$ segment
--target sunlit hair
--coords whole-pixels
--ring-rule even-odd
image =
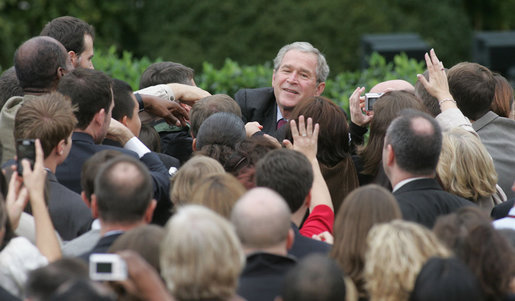
[[[480,198],[489,196],[496,192],[496,184],[498,179],[492,159],[485,147],[475,135],[463,129],[455,128],[443,133],[443,138],[442,149],[437,167],[437,173],[443,187],[447,191],[477,203]]]
[[[232,226],[229,221],[203,206],[195,205],[187,205],[179,209],[166,225],[166,234],[161,246],[160,259],[162,275],[168,288],[174,297],[179,300],[226,300],[235,294],[239,275],[244,265],[245,257],[240,243]]]
[[[401,219],[402,215],[396,200],[392,193],[380,186],[375,184],[371,184],[359,188],[350,193],[345,199],[342,206],[336,216],[334,224],[334,243],[331,251],[330,256],[336,260],[345,272],[354,282],[358,291],[362,296],[366,294],[364,286],[365,281],[363,277],[364,259],[367,246],[366,242],[366,238],[370,228],[376,224],[388,222],[395,219]]]
[[[316,55],[317,59],[316,77],[318,83],[325,82],[329,73],[329,67],[324,56],[317,48],[313,47],[311,43],[305,42],[295,42],[290,44],[283,46],[279,51],[277,55],[274,60],[274,69],[276,72],[279,68],[286,53],[291,50],[295,50],[306,53],[312,53]]]
[[[175,206],[181,205],[189,202],[192,192],[193,186],[199,181],[213,174],[223,174],[225,171],[219,162],[211,158],[204,156],[195,156],[185,163],[174,176],[171,180],[170,197]]]
[[[368,248],[365,257],[365,265],[364,274],[366,281],[366,288],[370,295],[370,300],[395,301],[407,301],[413,288],[417,276],[422,267],[429,258],[435,256],[446,257],[450,256],[450,252],[436,237],[432,232],[421,225],[405,221],[398,220],[388,223],[374,226],[370,231],[367,238]]]
[[[497,73],[493,73],[496,84],[495,87],[495,93],[493,101],[491,105],[491,110],[500,116],[503,117],[509,118],[512,109],[514,97],[513,93],[513,89],[511,85],[506,78],[501,75]]]
[[[230,219],[231,212],[233,207],[236,202],[246,191],[245,187],[232,175],[227,173],[222,174],[215,174],[205,178],[193,187],[191,198],[189,203],[194,204],[203,205],[216,212],[225,218]]]

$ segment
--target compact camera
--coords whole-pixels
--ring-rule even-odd
[[[90,257],[89,269],[90,279],[97,281],[121,281],[127,279],[127,267],[125,262],[119,255],[115,254],[91,254]]]
[[[365,96],[365,105],[366,111],[373,111],[373,106],[377,99],[383,95],[383,93],[366,93]]]

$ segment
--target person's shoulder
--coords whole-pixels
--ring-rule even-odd
[[[274,95],[274,92],[273,87],[265,87],[263,88],[255,88],[249,89],[247,88],[238,90],[236,94],[235,95],[235,99],[238,103],[239,102],[243,100],[250,100],[256,98],[256,97],[263,98],[265,97],[268,98]]]

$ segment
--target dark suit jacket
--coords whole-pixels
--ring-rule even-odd
[[[238,295],[249,301],[273,301],[276,296],[280,295],[282,286],[283,280],[287,272],[296,264],[296,260],[292,258],[273,254],[260,252],[248,255],[247,257],[246,264],[240,277],[237,292]]]
[[[47,176],[49,181],[50,195],[48,206],[51,219],[57,232],[58,232],[62,239],[68,241],[86,232],[90,229],[93,218],[90,210],[83,201],[79,194],[75,193],[58,182],[53,172],[47,171]]]
[[[471,206],[475,204],[465,199],[444,191],[435,179],[427,178],[412,181],[406,184],[393,193],[397,200],[401,210],[404,220],[416,222],[432,229],[433,226],[438,216],[448,214],[464,206]]]
[[[82,259],[89,263],[89,257],[91,254],[98,253],[107,253],[107,252],[110,247],[116,240],[119,237],[124,233],[122,232],[118,233],[117,233],[101,237],[100,239],[94,247],[89,251],[79,256]]]
[[[494,207],[491,212],[491,217],[495,220],[503,218],[507,216],[510,210],[514,207],[515,199],[512,199],[495,206]]]
[[[295,224],[291,223],[291,226],[294,232],[294,243],[291,249],[288,251],[289,255],[293,255],[295,257],[299,260],[311,254],[318,253],[324,254],[328,254],[331,248],[331,246],[327,243],[309,238],[304,236],[300,233],[298,228]]]
[[[275,97],[273,87],[265,87],[267,88],[247,89],[240,89],[235,95],[235,99],[242,111],[242,119],[245,123],[253,121],[259,122],[263,127],[262,131],[273,136],[276,134],[277,121],[277,106]]]

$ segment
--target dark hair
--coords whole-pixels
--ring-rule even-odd
[[[46,300],[53,301],[66,301],[70,300],[79,301],[88,301],[92,300],[99,301],[115,301],[117,296],[110,290],[101,284],[88,279],[72,279],[62,284],[53,295]]]
[[[190,112],[190,124],[191,132],[193,137],[197,137],[198,132],[201,125],[206,119],[215,113],[220,112],[224,112],[231,113],[241,118],[242,116],[241,110],[239,106],[234,99],[227,95],[223,94],[216,94],[209,96],[205,97],[197,101],[193,106]]]
[[[415,97],[413,93],[405,91],[392,91],[383,94],[373,105],[374,113],[374,117],[371,122],[369,139],[367,145],[359,150],[358,153],[363,162],[363,169],[361,173],[365,175],[377,176],[380,169],[382,158],[382,152],[384,144],[384,139],[387,130],[392,121],[398,116],[402,110],[410,108],[415,110],[424,111],[424,107],[420,101]]]
[[[59,42],[52,38],[48,37],[34,37],[23,43],[16,51],[14,57],[14,64],[18,80],[21,88],[25,90],[30,89],[48,89],[53,87],[58,79],[57,70],[60,67],[67,71],[67,65],[69,58],[64,48]]]
[[[334,223],[334,241],[330,256],[336,260],[340,266],[352,280],[361,296],[366,295],[365,284],[365,280],[363,276],[363,272],[365,261],[365,254],[367,247],[366,237],[369,231],[376,224],[388,222],[395,219],[402,219],[402,214],[395,198],[390,191],[376,184],[370,184],[356,189],[349,194],[345,199],[339,211],[337,212]]]
[[[512,278],[515,273],[515,253],[513,249],[502,235],[494,229],[487,214],[478,208],[468,206],[459,209],[454,213],[438,218],[433,229],[438,238],[454,251],[457,257],[461,259],[471,270],[476,276],[487,300],[498,300],[503,298],[510,290],[510,283]]]
[[[63,16],[54,19],[45,25],[40,34],[42,36],[49,36],[54,38],[63,44],[67,51],[73,51],[77,54],[81,54],[84,50],[84,36],[89,34],[94,41],[95,34],[93,26],[90,25],[82,20],[75,17],[67,16]]]
[[[72,103],[79,108],[75,113],[78,120],[77,128],[84,129],[90,124],[94,116],[102,109],[108,112],[112,102],[112,83],[111,78],[101,71],[91,69],[77,68],[63,77],[60,81],[58,87],[58,91],[71,99]]]
[[[442,300],[451,301],[482,301],[484,298],[477,279],[467,266],[458,259],[454,258],[445,258],[433,257],[425,263],[418,275],[412,292],[408,301],[438,301]]]
[[[289,271],[285,277],[284,283],[281,295],[284,301],[310,301],[314,300],[321,301],[346,300],[346,288],[344,280],[344,273],[333,260],[320,254],[315,254],[307,257],[301,261],[293,268]]]
[[[81,172],[81,186],[82,190],[85,194],[87,199],[91,201],[91,196],[94,192],[95,184],[95,179],[98,173],[103,164],[112,159],[119,156],[123,155],[123,153],[119,151],[115,150],[103,150],[96,153],[87,160],[85,162],[82,167]]]
[[[135,103],[132,97],[133,91],[130,85],[124,81],[117,79],[113,79],[113,84],[112,86],[114,102],[114,106],[112,112],[112,118],[119,121],[125,116],[132,119],[134,110]]]
[[[23,96],[24,94],[23,90],[21,87],[17,77],[14,66],[9,68],[2,73],[0,77],[0,109],[6,103],[8,99],[14,96]]]
[[[139,136],[138,137],[150,150],[154,152],[159,153],[161,152],[161,142],[159,134],[155,128],[149,125],[142,124]]]
[[[167,61],[168,62],[159,62],[151,64],[142,74],[140,80],[139,88],[142,89],[147,87],[156,85],[160,84],[177,83],[191,85],[194,74],[194,70],[179,63]]]
[[[448,73],[449,88],[451,93],[459,108],[465,116],[472,120],[476,120],[480,118],[489,111],[495,94],[495,89],[496,83],[492,73],[489,69],[476,63],[462,62],[452,67]]]
[[[59,287],[61,285],[71,279],[89,279],[88,268],[85,262],[77,258],[62,258],[60,259],[40,268],[34,270],[29,273],[25,287],[26,297],[29,297],[34,300],[47,300]]]
[[[95,179],[95,195],[97,199],[98,210],[100,218],[104,221],[117,223],[134,222],[142,219],[153,197],[153,184],[147,167],[134,158],[123,155],[109,161],[101,167]]]
[[[16,114],[14,122],[14,135],[15,139],[40,139],[45,159],[49,156],[54,148],[63,140],[68,144],[68,139],[75,127],[77,120],[74,115],[74,110],[69,99],[56,92],[45,94],[37,98],[29,99],[25,100]]]
[[[438,99],[437,99],[428,92],[420,81],[418,79],[414,86],[415,90],[415,95],[420,99],[422,103],[425,107],[430,115],[434,117],[441,113]],[[427,69],[423,74],[426,80],[429,80],[429,73]],[[449,69],[445,68],[445,72],[447,73]]]
[[[268,152],[257,164],[255,176],[256,180],[256,185],[262,187],[267,187],[275,191],[285,199],[292,213],[295,213],[302,205],[312,186],[313,178],[313,172],[311,164],[307,158],[302,153],[286,149],[279,149]]]
[[[196,139],[196,146],[198,150],[201,150],[204,146],[213,144],[224,145],[233,148],[239,142],[244,140],[246,136],[245,126],[241,118],[231,113],[220,112],[212,115],[205,120],[200,127]]]
[[[441,150],[442,140],[442,134],[439,125],[432,117],[427,114],[410,109],[401,111],[401,116],[394,120],[388,128],[385,138],[385,145],[391,145],[395,156],[396,162],[400,168],[415,175],[426,175],[434,172],[436,168]],[[416,123],[429,123],[422,130],[415,127]]]
[[[359,186],[359,183],[356,171],[350,152],[349,129],[346,114],[342,109],[329,99],[321,96],[317,96],[301,101],[294,109],[289,120],[294,120],[298,123],[298,116],[303,115],[306,119],[309,117],[313,119],[313,124],[318,123],[320,128],[318,140],[317,158],[320,162],[323,174],[330,191],[333,204],[336,212],[340,207],[341,203],[347,194]],[[290,124],[286,124],[286,139],[293,141],[291,133]],[[331,173],[327,170],[339,164],[338,170],[338,174]]]
[[[513,98],[513,89],[511,85],[506,78],[501,75],[497,73],[493,73],[495,81],[496,81],[495,92],[493,101],[491,105],[491,110],[500,116],[503,117],[509,118],[514,99]]]

